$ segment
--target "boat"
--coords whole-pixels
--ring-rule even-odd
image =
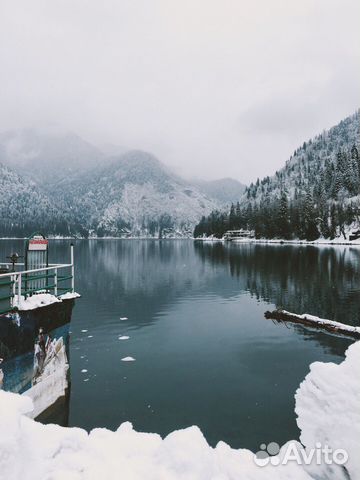
[[[81,296],[74,290],[74,246],[70,244],[70,262],[50,264],[48,260],[49,256],[49,242],[44,235],[37,233],[25,241],[24,263],[19,262],[20,256],[16,253],[9,256],[10,262],[0,263],[0,388],[32,397],[34,407],[33,414],[34,419],[49,408],[61,397],[66,395],[68,388],[68,376],[69,368],[68,357],[70,321],[76,298]]]
[[[255,238],[255,232],[250,230],[238,229],[240,230],[229,230],[224,234],[223,239],[225,241],[231,241],[243,239],[251,239]]]

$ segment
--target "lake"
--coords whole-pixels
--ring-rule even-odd
[[[135,429],[165,435],[176,429],[198,425],[211,445],[223,440],[235,448],[244,447],[257,450],[260,444],[275,441],[281,444],[298,436],[294,407],[294,394],[313,361],[341,362],[351,340],[289,324],[276,324],[264,318],[264,312],[279,307],[298,313],[308,313],[354,325],[360,325],[360,249],[345,246],[333,247],[205,243],[182,240],[105,240],[75,241],[76,282],[74,287],[83,297],[76,302],[72,317],[70,348],[71,388],[69,398],[61,414],[50,419],[63,424],[85,428],[104,427],[115,429],[124,421],[132,422]],[[50,245],[50,262],[65,261],[68,255],[70,240],[53,240]],[[22,251],[23,241],[2,239],[0,246],[1,261],[14,250]],[[136,361],[126,363],[120,359],[132,356]],[[126,340],[118,340],[120,336],[131,337]]]

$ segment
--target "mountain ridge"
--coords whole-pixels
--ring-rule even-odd
[[[65,139],[76,139],[71,143],[77,145],[74,153],[63,163],[63,151],[58,155],[57,150],[61,142],[61,134],[46,140],[45,147],[33,148],[44,136],[43,131],[31,140],[31,129],[17,135],[13,133],[0,134],[0,158],[8,164],[1,170],[0,184],[6,192],[21,192],[21,184],[26,192],[33,192],[30,197],[19,195],[0,195],[4,205],[9,204],[9,211],[27,211],[27,218],[22,220],[18,215],[12,215],[15,220],[14,226],[4,217],[0,225],[0,235],[30,234],[30,225],[38,226],[52,234],[68,235],[155,236],[190,236],[194,226],[204,213],[208,213],[214,208],[222,206],[219,201],[204,194],[191,183],[176,175],[152,154],[138,150],[132,150],[110,157],[104,157],[90,147],[91,157],[89,162],[85,157],[78,162],[75,154],[86,151],[89,144],[75,135],[65,134]],[[45,161],[44,152],[51,152],[50,159],[55,162],[49,169],[42,168]],[[35,208],[26,209],[24,203],[29,197]],[[6,172],[13,172],[14,185],[5,180],[10,176]],[[30,144],[29,155],[25,155],[26,149]],[[35,152],[40,152],[38,159]]]

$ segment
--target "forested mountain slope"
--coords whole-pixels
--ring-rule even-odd
[[[251,184],[237,204],[232,206],[229,212],[214,212],[207,218],[203,218],[195,230],[195,236],[214,234],[220,237],[227,229],[246,228],[254,230],[257,238],[296,238],[314,240],[320,236],[333,239],[336,235],[345,234],[345,226],[359,222],[360,206],[359,110],[354,115],[350,116],[328,131],[317,136],[297,149],[287,162],[285,166],[272,177],[266,177]]]
[[[63,212],[58,209],[55,203],[39,190],[35,183],[23,178],[15,172],[0,163],[0,236],[22,236],[29,235],[33,232],[39,230],[51,234],[61,233],[68,234],[72,230],[79,230],[72,220],[68,212]]]

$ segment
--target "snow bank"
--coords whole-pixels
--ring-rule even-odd
[[[0,480],[93,480],[104,479],[145,480],[286,480],[308,480],[316,478],[339,480],[345,478],[344,469],[339,466],[317,465],[305,466],[292,462],[282,465],[269,464],[263,468],[255,464],[253,453],[245,449],[234,450],[221,441],[216,447],[211,449],[197,426],[174,432],[162,440],[160,435],[135,432],[130,423],[124,423],[114,432],[104,429],[94,429],[89,433],[79,428],[65,428],[54,425],[43,425],[32,420],[25,415],[31,410],[31,399],[0,391]],[[346,466],[353,480],[360,479],[359,459],[356,449],[356,442],[360,437],[359,403],[360,399],[360,341],[350,347],[345,361],[340,365],[316,363],[311,366],[311,371],[296,393],[296,411],[301,432],[301,441],[309,448],[318,441],[327,442],[330,446],[348,449],[350,457]],[[279,459],[289,443],[298,444],[297,442],[290,442],[280,450]]]
[[[17,308],[22,311],[33,310],[41,307],[50,305],[55,303],[59,303],[65,300],[79,298],[80,296],[77,292],[72,293],[68,292],[58,297],[48,293],[39,293],[26,298],[22,295],[19,303],[18,300],[18,296],[15,297],[13,306]]]
[[[297,422],[301,431],[300,440],[307,448],[315,447],[316,442],[329,445],[334,449],[344,448],[350,456],[346,466],[352,480],[360,479],[360,457],[359,453],[360,431],[360,340],[349,347],[346,353],[346,359],[339,365],[331,363],[314,362],[310,367],[310,372],[300,386],[295,395],[296,401],[295,411],[298,416]]]

